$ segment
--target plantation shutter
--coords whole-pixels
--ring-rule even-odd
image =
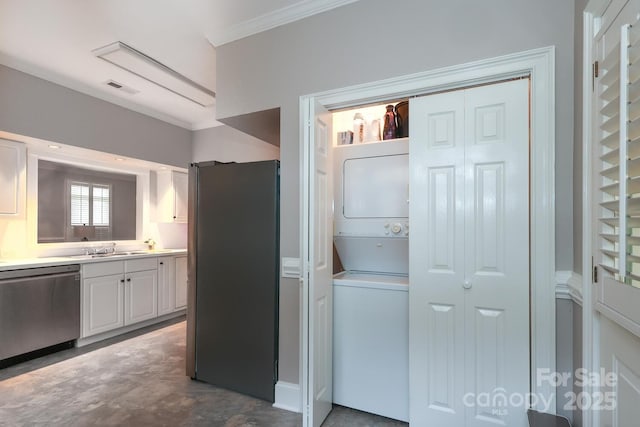
[[[622,75],[627,87],[626,100],[626,110],[627,127],[625,136],[627,165],[626,170],[626,183],[624,187],[626,198],[626,255],[625,270],[626,282],[640,288],[640,25],[636,24],[623,27],[621,39],[627,41],[627,46],[622,55],[623,63],[627,65]]]
[[[620,80],[620,47],[618,43],[605,53],[604,59],[599,65],[601,76],[597,81],[599,100],[599,110],[597,114],[599,122],[600,161],[601,212],[600,217],[600,247],[602,256],[600,262],[601,267],[619,280],[620,248],[620,232],[621,228],[620,207],[620,141],[621,137],[620,126],[621,117]]]
[[[601,267],[617,281],[640,287],[640,24],[622,26],[620,34],[620,43],[607,52],[600,66],[602,75],[598,83],[601,157],[600,178],[601,200],[600,232],[601,252]]]

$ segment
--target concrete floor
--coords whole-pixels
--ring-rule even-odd
[[[185,335],[185,321],[180,321],[158,329],[151,328],[119,338],[78,349],[71,349],[0,370],[0,426],[199,426],[243,427],[256,426],[301,426],[301,415],[273,408],[270,403],[189,379],[184,373]],[[323,426],[327,427],[350,426],[359,427],[408,426],[400,422],[336,406]]]

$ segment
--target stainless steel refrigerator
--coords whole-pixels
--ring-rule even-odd
[[[229,163],[211,162],[192,164],[189,173],[189,275],[187,321],[187,375],[194,379],[273,402],[275,383],[277,379],[278,343],[279,237],[279,161],[262,161],[247,163]]]

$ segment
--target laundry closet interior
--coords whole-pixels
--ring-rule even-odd
[[[423,402],[424,409],[411,409],[411,420],[462,425],[525,424],[524,412],[499,413],[493,408],[463,407],[463,391],[479,392],[504,387],[523,393],[529,392],[529,164],[530,80],[525,77],[479,86],[332,111],[331,177],[333,197],[333,255],[332,403],[404,421],[410,421],[410,399]],[[400,117],[393,138],[385,139],[385,116],[391,110]]]

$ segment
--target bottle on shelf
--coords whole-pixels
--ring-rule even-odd
[[[369,122],[367,122],[366,127],[366,131],[365,140],[366,142],[377,141],[381,140],[380,127],[380,119],[374,119]]]
[[[394,105],[386,105],[386,112],[384,116],[383,141],[384,140],[392,139],[396,138],[397,128],[397,123]]]
[[[409,137],[409,101],[402,101],[395,105],[396,120],[397,126],[396,134],[397,138]]]
[[[365,123],[364,118],[362,114],[358,112],[354,115],[353,124],[354,129],[353,130],[353,138],[355,144],[362,143],[364,142],[364,136],[365,138],[364,131]]]

